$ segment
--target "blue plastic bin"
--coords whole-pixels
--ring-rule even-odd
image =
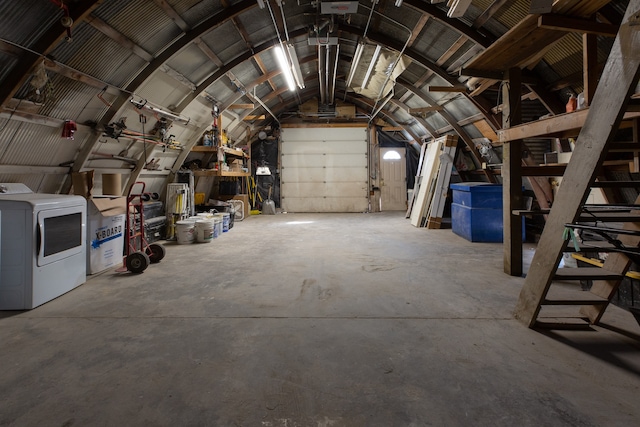
[[[502,209],[473,208],[459,204],[451,204],[452,227],[452,231],[456,234],[472,242],[503,242],[503,222]]]
[[[478,182],[465,183],[460,183],[452,184],[451,187],[453,194],[453,203],[472,208],[502,209],[502,185]]]

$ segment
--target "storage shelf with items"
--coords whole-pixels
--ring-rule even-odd
[[[210,199],[224,201],[234,199],[241,200],[246,205],[245,210],[248,216],[248,197],[245,190],[247,185],[245,178],[251,177],[251,156],[247,151],[233,146],[224,132],[219,132],[219,117],[210,130],[204,133],[199,145],[193,146],[183,167],[187,167],[192,171],[195,178],[195,186],[197,205],[209,206]]]

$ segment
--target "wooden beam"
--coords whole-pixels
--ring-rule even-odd
[[[466,86],[462,85],[457,85],[453,86],[428,86],[427,89],[428,92],[466,92],[467,90]]]
[[[147,62],[150,62],[155,58],[141,47],[96,16],[92,15],[87,18],[87,22],[96,29],[123,47]]]
[[[426,24],[430,17],[428,14],[422,14],[412,31],[411,36],[407,44],[407,48],[408,47],[412,46]]]
[[[395,126],[386,126],[381,128],[381,130],[385,132],[395,132],[404,131],[404,129],[403,127]]]
[[[70,167],[43,166],[21,165],[10,165],[2,164],[2,174],[18,174],[22,175],[29,174],[55,174],[62,175],[70,173]]]
[[[473,28],[477,29],[481,27],[496,13],[500,10],[500,8],[509,0],[494,0],[494,2],[476,19],[472,25],[472,29]]]
[[[529,14],[517,24],[468,64],[469,68],[506,71],[512,67],[522,67],[532,62],[532,58],[537,58],[546,53],[559,40],[566,34],[562,32],[544,29],[537,26],[539,15]],[[553,13],[585,17],[591,16],[611,0],[591,0],[587,1],[565,0],[556,0],[553,5]]]
[[[469,39],[464,36],[460,36],[440,57],[436,62],[437,66],[441,66],[457,52],[464,44]]]
[[[248,121],[261,120],[265,120],[266,116],[264,114],[262,115],[248,115],[243,118],[243,120]]]
[[[513,214],[513,210],[522,209],[522,140],[513,140],[503,146],[503,160],[502,171],[503,193],[503,250],[504,272],[512,276],[521,276],[523,272],[522,267],[522,225],[521,218]],[[509,84],[502,86],[502,95],[504,100],[503,115],[503,129],[522,123],[522,112],[521,103],[522,91],[521,72],[520,68],[514,67],[506,73],[505,78]]]
[[[165,0],[153,0],[174,22],[184,33],[190,29],[188,25],[171,5]]]
[[[29,45],[30,49],[38,54],[30,52],[24,52],[19,62],[6,77],[0,86],[0,105],[4,105],[6,101],[12,98],[30,76],[30,73],[34,66],[40,62],[41,56],[49,53],[58,46],[60,41],[67,36],[67,29],[62,26],[58,21],[50,25],[46,31],[42,33],[39,38]],[[95,0],[80,0],[73,3],[73,7],[69,9],[70,16],[75,23],[81,22],[96,8],[102,3]]]
[[[556,30],[570,32],[577,32],[611,37],[615,37],[619,27],[615,25],[601,23],[588,19],[583,19],[560,15],[552,14],[540,15],[538,19],[538,27],[552,30]]]
[[[630,0],[624,19],[610,53],[602,76],[591,106],[587,111],[588,115],[580,132],[577,144],[566,170],[553,207],[538,244],[538,248],[545,248],[536,251],[519,297],[514,313],[517,318],[530,327],[534,326],[540,311],[540,304],[545,299],[565,246],[563,235],[565,224],[574,222],[580,212],[580,208],[587,196],[591,184],[595,179],[597,172],[605,157],[607,144],[615,137],[626,107],[640,77],[640,39],[637,35],[637,27],[633,26],[634,16],[640,8],[640,0]]]
[[[65,120],[41,115],[19,110],[12,110],[4,107],[0,109],[0,119],[9,119],[22,122],[55,128],[60,128],[61,130]],[[91,130],[91,127],[78,123],[76,128],[81,129]]]
[[[204,54],[215,64],[218,68],[222,68],[224,65],[223,61],[219,58],[207,44],[200,38],[194,41],[194,43],[197,47],[201,49]]]
[[[498,131],[499,141],[504,142],[516,139],[521,139],[541,137],[553,137],[564,132],[577,130],[583,127],[587,119],[589,112],[589,108],[585,108],[571,113],[566,113],[528,123],[508,129],[503,129]],[[625,120],[640,117],[640,113],[636,112],[626,112],[623,117]]]
[[[433,106],[424,107],[416,108],[409,108],[408,107],[407,112],[412,115],[417,114],[423,114],[428,112],[441,111],[444,107],[437,105]]]
[[[255,104],[251,103],[239,103],[241,104],[235,103],[237,104],[232,104],[227,107],[227,109],[255,109]]]
[[[599,74],[596,70],[597,66],[597,56],[598,52],[597,43],[597,38],[596,34],[586,33],[582,35],[583,45],[583,70],[584,98],[585,106],[589,106],[595,93]]]

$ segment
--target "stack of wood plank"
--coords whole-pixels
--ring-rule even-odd
[[[406,218],[411,218],[411,224],[417,227],[425,227],[433,229],[440,228],[449,186],[450,178],[458,140],[458,136],[446,135],[423,145],[421,152],[414,188],[407,212]]]

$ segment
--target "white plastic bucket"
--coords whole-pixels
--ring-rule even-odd
[[[222,213],[223,219],[223,232],[227,232],[229,231],[230,219],[230,213]]]
[[[204,219],[209,220],[213,218],[213,214],[206,212],[204,213],[198,213],[197,216],[200,219]]]
[[[222,233],[223,232],[222,229],[223,227],[222,218],[215,218],[213,219],[214,223],[214,231],[213,238],[215,238],[219,237]]]
[[[211,220],[200,220],[195,222],[195,227],[196,241],[200,243],[208,243],[213,240],[214,228],[214,222]]]
[[[189,244],[194,242],[195,235],[195,223],[191,221],[179,221],[175,223],[177,243],[180,244]]]

